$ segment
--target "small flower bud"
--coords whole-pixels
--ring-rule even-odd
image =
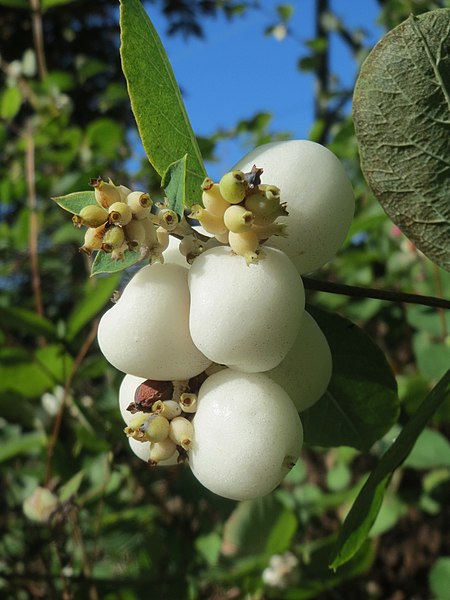
[[[220,234],[226,233],[227,229],[224,223],[223,218],[213,214],[204,208],[197,204],[191,207],[190,217],[198,220],[202,226],[206,231],[215,235]]]
[[[114,249],[119,248],[123,245],[125,241],[125,237],[124,232],[122,228],[113,226],[106,230],[103,238],[103,242],[101,247],[103,251],[109,253],[113,251]]]
[[[215,183],[210,178],[206,178],[203,182],[202,187],[203,192],[202,195],[202,202],[204,207],[212,214],[219,217],[223,217],[225,210],[229,207],[229,203],[221,196],[220,191],[219,184]]]
[[[145,245],[150,247],[158,243],[158,240],[156,232],[156,228],[151,219],[150,218],[146,218],[139,221],[144,228],[145,234]]]
[[[163,228],[169,232],[174,230],[178,225],[179,222],[177,214],[172,210],[166,208],[162,208],[158,213],[159,225]]]
[[[170,421],[169,434],[170,439],[176,444],[182,447],[183,449],[188,450],[192,445],[194,434],[194,429],[192,423],[184,417],[180,416],[176,417]]]
[[[187,235],[180,241],[179,248],[180,253],[184,256],[188,258],[198,256],[204,249],[203,241],[202,243],[195,235]]]
[[[130,249],[135,250],[137,249],[145,243],[146,235],[146,231],[141,221],[133,219],[126,225],[123,228],[126,240]]]
[[[126,201],[131,210],[133,214],[134,218],[139,220],[144,219],[149,216],[150,211],[153,203],[148,193],[137,191],[135,191],[130,193],[127,197]]]
[[[111,179],[107,182],[106,182],[100,178],[90,179],[90,186],[94,187],[95,195],[95,199],[99,205],[106,209],[115,202],[121,202],[121,196],[119,188],[113,183]]]
[[[169,422],[165,417],[155,414],[145,414],[139,416],[132,420],[124,430],[128,436],[140,441],[160,442],[167,438],[169,434]]]
[[[126,202],[128,196],[131,192],[131,190],[127,187],[123,185],[119,185],[118,188],[120,196],[120,200],[123,202]]]
[[[182,410],[180,404],[173,400],[163,400],[165,401],[157,400],[152,406],[152,411],[157,414],[159,414],[169,420],[181,415]]]
[[[259,246],[259,241],[256,233],[252,230],[244,232],[240,233],[229,232],[229,243],[232,250],[237,254],[244,257],[247,263],[248,264],[258,262],[258,257],[256,252]]]
[[[163,227],[157,227],[156,232],[157,238],[160,245],[160,253],[164,252],[167,248],[169,244],[169,234],[168,230]]]
[[[107,221],[108,217],[108,213],[106,209],[98,205],[89,205],[82,208],[79,215],[74,215],[72,219],[75,225],[79,227],[82,225],[95,228],[101,226]]]
[[[85,253],[89,256],[91,255],[92,251],[101,249],[105,232],[105,225],[101,225],[100,227],[94,228],[88,228],[85,233],[84,242],[83,246],[79,250]]]
[[[243,172],[241,171],[232,171],[225,174],[221,179],[219,183],[219,188],[221,196],[228,202],[231,204],[238,204],[243,201],[248,190],[248,185]]]
[[[161,461],[166,460],[172,457],[176,450],[176,445],[170,438],[166,438],[166,439],[159,442],[152,443],[150,447],[149,457],[148,462],[152,465],[157,465]]]
[[[132,217],[132,212],[130,207],[126,203],[122,202],[116,202],[109,206],[109,222],[114,225],[118,225],[122,226],[127,225],[131,221]]]
[[[266,225],[254,225],[251,230],[256,234],[259,240],[265,240],[272,236],[278,236],[287,237],[287,224],[283,223],[270,223]]]
[[[192,413],[196,412],[197,408],[197,395],[193,393],[183,393],[180,397],[179,403],[183,412],[188,413]]]
[[[227,228],[231,231],[235,233],[239,233],[247,231],[251,228],[253,221],[253,213],[245,208],[244,206],[238,205],[232,205],[224,212],[224,222]]]

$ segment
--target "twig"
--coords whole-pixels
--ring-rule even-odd
[[[392,302],[420,304],[421,305],[446,309],[450,309],[450,301],[440,298],[415,294],[385,290],[346,285],[327,281],[322,281],[313,279],[306,277],[302,277],[305,289],[320,291],[359,298],[372,298],[384,300]]]
[[[30,4],[32,16],[32,24],[34,48],[36,53],[39,75],[41,80],[45,78],[48,74],[44,47],[42,18],[40,0],[30,0]]]
[[[90,331],[76,357],[70,373],[65,382],[63,396],[60,408],[56,417],[51,436],[47,450],[47,458],[45,482],[48,483],[51,477],[52,462],[54,451],[61,427],[64,411],[72,382],[75,375],[96,337],[99,319],[96,319],[93,323]]]

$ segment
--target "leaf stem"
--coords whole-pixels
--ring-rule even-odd
[[[401,302],[446,309],[450,309],[450,301],[446,299],[409,293],[347,285],[338,283],[313,279],[306,277],[302,277],[305,289],[313,290],[359,298],[370,298],[379,299],[392,302]]]

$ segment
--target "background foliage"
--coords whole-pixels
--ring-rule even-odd
[[[127,185],[140,184],[150,191],[159,189],[159,178],[146,161],[136,172],[128,172],[127,161],[134,153],[130,132],[134,125],[119,60],[118,11],[116,1],[6,0],[0,2],[0,291],[0,591],[5,598],[169,598],[399,598],[448,597],[450,538],[448,532],[450,481],[449,402],[443,402],[425,429],[417,428],[418,441],[399,470],[372,471],[396,439],[414,443],[410,425],[423,415],[417,408],[450,365],[449,316],[440,308],[309,291],[309,303],[355,321],[383,352],[370,345],[370,358],[359,388],[346,375],[353,363],[337,358],[340,371],[322,404],[343,390],[354,393],[361,405],[369,388],[384,422],[375,433],[370,418],[360,442],[333,443],[326,437],[309,439],[303,458],[276,492],[256,501],[238,504],[211,495],[183,468],[150,469],[130,453],[117,407],[117,392],[121,376],[106,364],[95,343],[96,325],[114,290],[123,285],[129,275],[89,278],[90,260],[78,252],[83,235],[49,199],[83,189],[91,177],[101,175]],[[299,48],[298,69],[311,71],[316,80],[316,118],[309,137],[326,144],[344,161],[357,195],[358,211],[345,246],[338,258],[313,276],[323,281],[449,297],[450,276],[425,257],[386,216],[363,180],[349,104],[353,89],[343,89],[330,71],[329,44],[338,35],[350,48],[358,65],[367,53],[363,36],[336,18],[326,0],[317,0],[316,37]],[[146,3],[164,11],[172,35],[203,35],[208,19],[223,10],[231,20],[243,11],[259,9],[251,2],[165,2]],[[345,563],[334,572],[327,567],[336,552],[339,526],[366,480],[382,507],[369,534],[354,544]],[[409,16],[446,6],[447,2],[380,0],[379,21],[389,30]],[[263,584],[262,574],[273,556],[290,551],[298,563],[287,578],[278,577],[279,589]],[[267,140],[267,116],[260,115],[236,125],[232,135],[256,144]],[[38,486],[46,486],[58,500],[50,518],[43,496],[31,515],[29,501]],[[329,340],[336,356],[343,347],[339,329],[346,321],[317,312],[337,338]],[[198,142],[204,158],[212,158],[221,138],[231,132],[218,132]],[[280,4],[276,21],[265,33],[272,36],[281,22],[289,35],[292,5]],[[367,375],[387,359],[397,380]],[[387,398],[397,386],[400,401],[389,416]],[[305,424],[322,418],[319,404],[305,415]],[[390,466],[404,458],[397,454]]]

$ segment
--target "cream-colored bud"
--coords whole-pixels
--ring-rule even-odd
[[[197,408],[197,395],[193,393],[185,393],[181,394],[179,403],[183,412],[188,413],[194,413]]]
[[[108,209],[111,204],[121,201],[121,194],[119,188],[113,183],[111,179],[107,182],[100,178],[90,179],[90,184],[94,189],[95,194],[95,198],[98,204],[104,208]]]
[[[156,230],[157,239],[159,243],[160,247],[160,251],[161,253],[165,251],[168,247],[169,243],[169,232],[163,227],[158,227]]]
[[[94,228],[99,227],[107,221],[108,217],[108,211],[104,208],[96,204],[94,205],[90,205],[83,207],[78,215],[74,215],[73,220],[74,224],[79,226],[83,225]]]
[[[112,252],[114,249],[119,248],[123,245],[125,241],[125,237],[123,229],[120,227],[113,226],[106,230],[103,237],[102,250],[108,253]]]
[[[131,189],[123,185],[119,185],[118,188],[120,196],[120,200],[125,203],[128,196],[131,192]]]
[[[251,230],[240,233],[235,233],[230,231],[228,237],[230,246],[234,253],[244,257],[248,265],[249,264],[258,262],[258,256],[256,252],[259,246],[259,241],[255,232]]]
[[[202,185],[202,201],[203,205],[210,213],[219,217],[223,217],[225,210],[229,207],[229,203],[221,196],[220,191],[219,184],[213,182],[211,178],[206,178]]]
[[[95,228],[88,228],[85,233],[84,242],[83,246],[81,246],[79,250],[87,254],[87,255],[91,255],[92,251],[101,249],[105,232],[105,224],[99,227]]]
[[[161,461],[167,460],[173,456],[176,451],[176,445],[169,437],[164,440],[151,444],[150,449],[148,461],[150,465],[157,465]]]
[[[159,225],[169,232],[174,230],[178,226],[179,220],[177,214],[172,210],[166,208],[162,208],[158,213]]]
[[[136,419],[131,420],[128,426],[124,430],[128,436],[140,441],[160,442],[167,438],[169,434],[169,421],[163,416],[156,414],[144,414],[139,415]]]
[[[248,190],[248,185],[245,179],[245,175],[242,171],[237,170],[226,173],[219,182],[219,188],[221,196],[228,202],[231,204],[238,204],[243,201]]]
[[[148,193],[138,191],[134,191],[127,196],[126,201],[132,212],[134,218],[140,220],[148,217],[153,203]]]
[[[128,224],[132,218],[132,212],[130,207],[126,203],[120,202],[115,202],[110,206],[108,210],[109,214],[109,221],[111,224],[123,226]]]
[[[253,213],[241,205],[232,205],[224,212],[224,222],[228,230],[238,234],[249,230],[252,226],[254,218],[253,217]]]
[[[170,439],[176,444],[187,450],[192,446],[193,439],[194,435],[194,429],[192,423],[184,417],[180,416],[176,417],[170,421],[169,434]]]
[[[182,409],[179,403],[174,400],[158,400],[152,404],[152,411],[157,414],[159,414],[169,420],[181,415]]]
[[[192,206],[190,216],[193,218],[198,220],[202,226],[206,231],[215,235],[222,234],[226,233],[227,229],[224,223],[223,218],[213,214],[204,208],[197,204]]]
[[[146,239],[146,230],[141,221],[133,219],[126,225],[123,228],[126,240],[131,250],[135,250],[144,244]]]
[[[251,230],[256,234],[259,240],[265,240],[272,236],[280,236],[287,237],[287,223],[270,223],[266,225],[254,225]]]

